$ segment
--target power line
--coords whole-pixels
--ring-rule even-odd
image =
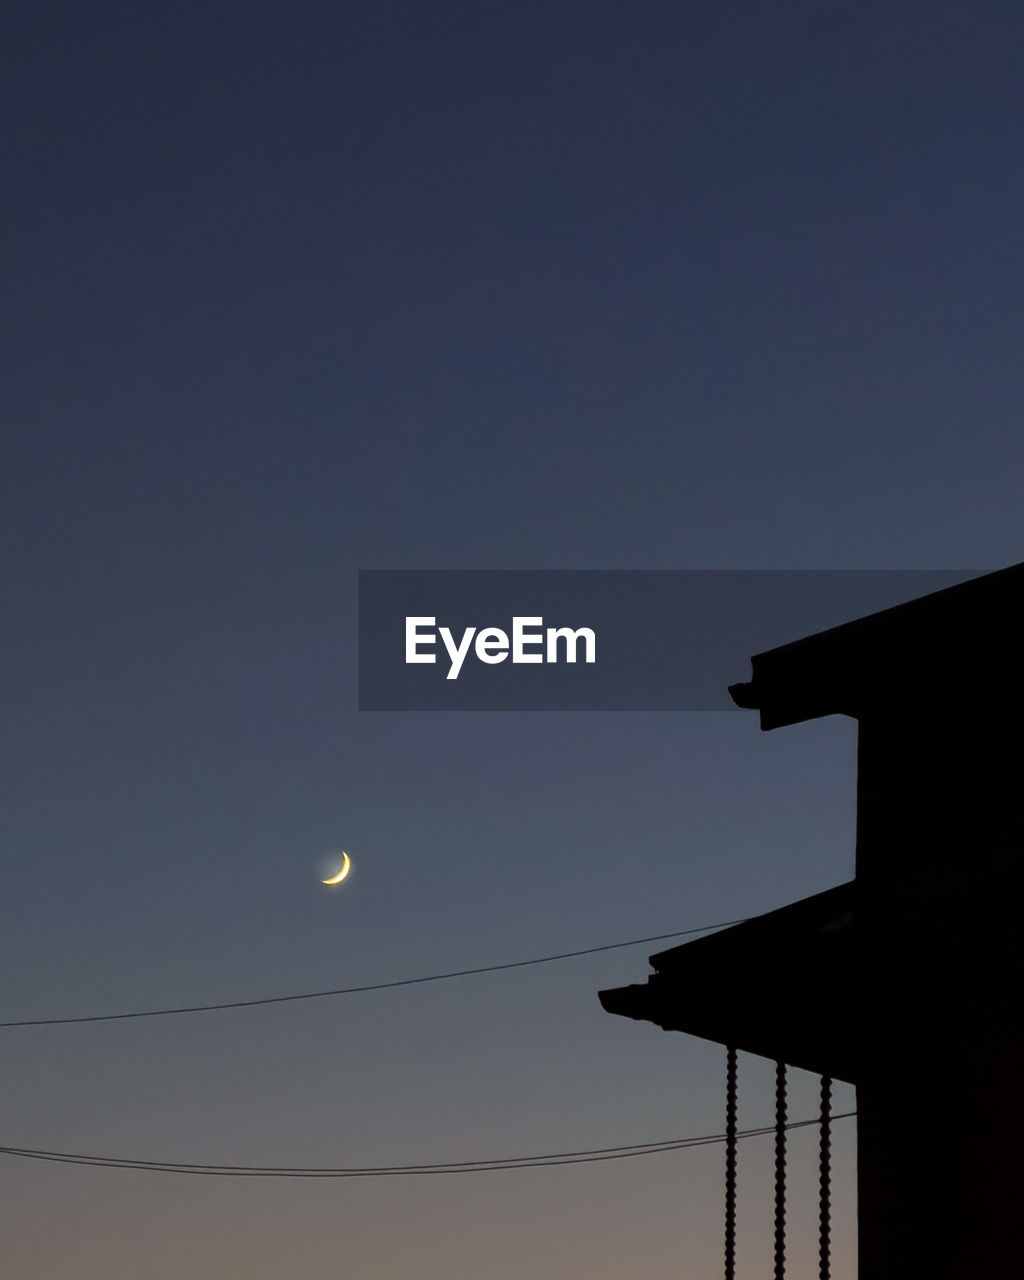
[[[523,960],[366,985],[207,1004],[77,1016],[0,1021],[0,1029],[77,1024],[189,1014],[243,1008],[383,990],[547,963],[647,943],[671,939],[709,931],[737,924],[743,920],[732,920],[686,930]]]
[[[150,1160],[0,1146],[0,1154],[49,1162],[138,1171],[188,1174],[206,1176],[306,1178],[331,1178],[409,1176],[476,1173],[528,1168],[543,1168],[615,1160],[722,1143],[728,1135],[721,1133],[663,1140],[657,1142],[532,1156],[510,1157],[472,1161],[367,1167],[306,1167],[220,1165]],[[775,1125],[738,1131],[737,1138],[764,1136],[775,1132]],[[820,1117],[789,1122],[785,1128],[794,1129],[820,1125]],[[832,1115],[833,1121],[853,1117],[855,1111]]]

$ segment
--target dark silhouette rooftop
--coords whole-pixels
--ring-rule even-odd
[[[837,713],[858,716],[874,706],[931,708],[934,712],[977,705],[992,706],[1021,701],[1022,687],[1016,677],[1024,647],[1024,564],[1020,564],[852,621],[752,657],[753,680],[729,686],[737,706],[760,711],[763,730]]]

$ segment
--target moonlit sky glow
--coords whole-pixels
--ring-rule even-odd
[[[16,0],[5,35],[6,269],[3,536],[3,1021],[248,999],[496,964],[752,915],[837,884],[853,874],[855,727],[839,717],[762,734],[750,713],[356,713],[356,571],[374,568],[996,568],[1022,560],[1022,106],[1019,7],[1002,3],[672,4],[285,3],[140,5]],[[0,1145],[232,1164],[389,1165],[607,1147],[722,1130],[724,1051],[602,1012],[596,991],[645,979],[655,945],[419,986],[174,1018],[4,1030]],[[0,1268],[19,1280],[281,1280],[396,1280],[621,1280],[716,1274],[721,1258],[722,1154],[717,1146],[578,1167],[338,1182],[203,1178],[0,1159]],[[771,1256],[770,1139],[741,1149],[740,1264],[751,1275]],[[815,1133],[791,1137],[792,1275],[814,1274]],[[834,1277],[854,1277],[853,1122],[836,1123]],[[771,1123],[772,1065],[741,1061],[740,1124]],[[342,893],[323,892],[309,866],[344,845],[360,865]],[[791,1115],[813,1115],[817,1081],[794,1072]]]

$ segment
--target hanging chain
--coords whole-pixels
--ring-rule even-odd
[[[776,1069],[775,1175],[774,1267],[774,1280],[784,1280],[785,1264],[785,1201],[786,1167],[786,1128],[787,1112],[786,1089],[786,1064],[778,1060]]]
[[[737,1125],[737,1049],[729,1045],[727,1049],[726,1093],[726,1156],[725,1191],[725,1280],[735,1280],[736,1208]]]
[[[730,1045],[727,1049],[726,1080],[725,1254],[725,1280],[735,1280],[737,1137],[737,1050]],[[774,1280],[785,1280],[787,1086],[786,1063],[777,1060],[775,1083],[775,1163]],[[832,1078],[824,1075],[821,1079],[820,1102],[819,1186],[819,1280],[830,1280],[831,1192],[831,1118]]]
[[[830,1146],[831,1130],[831,1101],[832,1079],[824,1075],[821,1079],[820,1110],[819,1202],[819,1280],[830,1280],[831,1150]]]

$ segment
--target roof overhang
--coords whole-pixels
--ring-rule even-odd
[[[958,715],[980,706],[991,714],[994,708],[1022,705],[1022,687],[1016,676],[1024,646],[1024,563],[974,579],[753,656],[751,682],[729,686],[737,706],[760,711],[762,730],[832,714],[858,716],[877,708],[927,710],[934,716]]]
[[[600,991],[599,999],[607,1012],[654,1023],[665,1030],[679,1031],[855,1084],[857,1072],[857,1024],[854,994],[854,881],[713,934],[650,957],[655,972],[645,984]]]

